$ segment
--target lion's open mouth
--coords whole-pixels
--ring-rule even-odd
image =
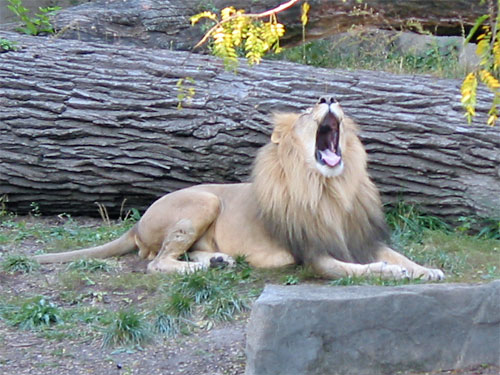
[[[315,151],[316,160],[322,165],[326,165],[332,168],[338,165],[341,161],[341,151],[339,146],[340,130],[339,123],[334,114],[333,115],[330,111],[325,117],[319,126],[316,137],[316,153]]]

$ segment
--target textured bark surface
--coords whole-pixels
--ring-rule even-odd
[[[370,159],[369,170],[387,202],[402,199],[420,204],[425,211],[449,219],[461,215],[500,216],[500,127],[492,128],[482,125],[468,126],[464,120],[459,98],[460,81],[418,76],[397,76],[382,72],[329,70],[283,62],[265,62],[253,68],[242,65],[236,74],[225,71],[221,63],[213,57],[162,50],[145,50],[0,33],[0,37],[18,41],[20,50],[0,55],[0,195],[8,194],[8,208],[25,212],[32,202],[38,202],[43,213],[97,214],[95,202],[100,202],[116,213],[125,197],[129,207],[145,208],[157,197],[175,189],[203,182],[228,182],[246,180],[257,147],[267,142],[271,129],[268,116],[271,111],[302,110],[314,103],[321,94],[329,93],[336,96],[348,114],[359,122]],[[191,101],[185,99],[180,110],[178,79],[192,76],[193,82],[185,81],[183,89],[194,88],[195,94]],[[479,123],[483,122],[490,95],[480,90],[478,100]]]
[[[248,1],[244,0],[215,0],[208,2],[196,0],[125,0],[121,1],[97,0],[60,12],[56,19],[57,29],[62,30],[59,37],[71,39],[180,50],[189,50],[198,42],[202,35],[201,27],[191,27],[189,17],[204,10],[217,11],[230,5],[254,13],[261,12],[275,7],[285,0]],[[408,20],[416,21],[434,33],[446,35],[452,31],[456,35],[461,35],[462,26],[473,25],[477,17],[487,13],[485,4],[469,0],[442,0],[438,2],[429,0],[366,0],[361,5],[355,0],[342,1],[320,0],[311,0],[310,22],[307,27],[306,38],[317,38],[348,30],[354,25],[360,25],[398,29],[407,27]],[[287,26],[287,32],[282,44],[295,43],[302,40],[302,27],[300,23],[300,5],[279,14],[279,20]]]

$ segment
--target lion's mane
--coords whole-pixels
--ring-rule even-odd
[[[306,164],[304,151],[292,127],[298,116],[294,114],[275,115],[275,131],[280,133],[280,143],[270,143],[262,148],[256,158],[252,175],[254,192],[259,208],[259,213],[271,235],[279,240],[291,253],[298,264],[309,263],[321,254],[328,254],[341,261],[361,263],[367,263],[375,260],[375,253],[381,242],[387,242],[388,233],[381,207],[381,203],[378,191],[368,176],[366,168],[366,153],[357,135],[357,128],[353,121],[346,117],[344,121],[344,135],[346,142],[343,152],[344,170],[340,176],[327,178]]]

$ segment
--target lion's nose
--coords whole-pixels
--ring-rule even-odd
[[[328,105],[332,104],[337,103],[337,102],[333,96],[321,96],[318,101],[319,104],[328,104]]]

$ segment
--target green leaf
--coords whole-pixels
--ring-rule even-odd
[[[475,24],[470,31],[465,40],[464,44],[465,44],[469,43],[471,39],[474,35],[478,29],[484,22],[486,20],[490,17],[489,16],[488,14],[485,14],[477,19]]]

